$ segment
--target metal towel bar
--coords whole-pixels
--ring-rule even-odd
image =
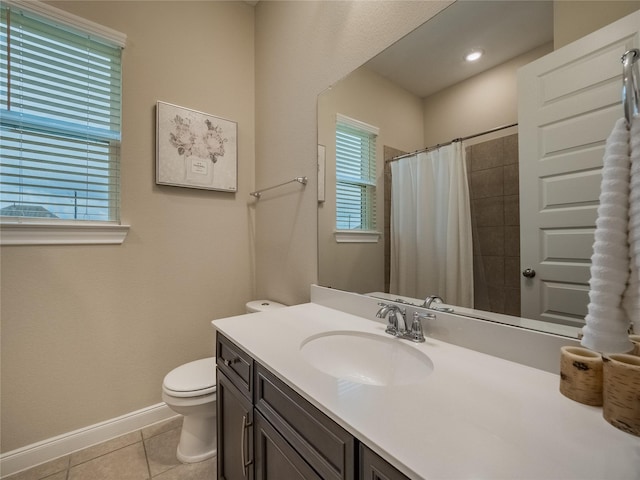
[[[280,187],[290,183],[297,182],[301,184],[306,186],[308,179],[306,176],[301,177],[297,177],[293,179],[279,184],[274,186],[255,191],[250,193],[250,195],[258,199],[260,198],[262,193],[266,191]]]
[[[623,54],[621,58],[623,66],[623,79],[622,98],[627,127],[630,127],[633,120],[638,114],[639,107],[638,104],[640,98],[638,88],[638,80],[640,77],[638,73],[638,67],[637,62],[640,57],[640,49],[630,49]]]

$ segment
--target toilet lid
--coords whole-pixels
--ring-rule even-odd
[[[215,390],[216,380],[216,362],[215,357],[209,357],[184,364],[174,369],[165,376],[164,381],[164,385],[165,389],[175,392],[183,392],[181,393],[193,392],[197,394],[205,394]]]

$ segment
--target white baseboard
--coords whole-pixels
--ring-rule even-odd
[[[21,471],[91,446],[171,418],[177,415],[163,402],[106,421],[67,433],[5,453],[0,456],[0,473],[3,478]]]

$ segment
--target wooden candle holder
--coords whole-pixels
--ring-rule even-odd
[[[627,354],[610,354],[603,357],[603,417],[611,424],[617,428],[633,435],[640,436],[640,357]]]
[[[603,404],[603,364],[601,354],[582,347],[565,346],[561,348],[560,388],[560,392],[567,397],[575,401],[588,405],[595,406],[599,406]]]

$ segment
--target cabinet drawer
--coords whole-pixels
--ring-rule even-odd
[[[353,479],[355,470],[354,462],[355,456],[355,442],[352,436],[276,377],[260,365],[256,363],[254,399],[255,406],[266,418],[323,479]]]
[[[251,401],[253,386],[253,359],[245,352],[222,334],[217,332],[216,358],[217,366],[240,391],[247,398]]]

